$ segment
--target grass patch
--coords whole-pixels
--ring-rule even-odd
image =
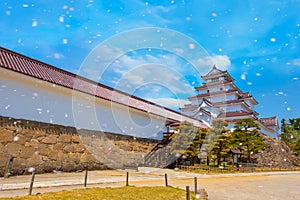
[[[8,200],[14,199],[15,200],[38,200],[42,199],[53,200],[109,200],[167,200],[186,200],[186,195],[185,191],[177,188],[167,187],[136,187],[128,186],[130,187],[112,188],[94,188],[74,190],[48,193],[28,196],[23,197],[11,198],[5,198]],[[191,199],[195,199],[193,192],[191,195]]]

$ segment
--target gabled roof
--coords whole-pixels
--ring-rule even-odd
[[[214,106],[212,102],[205,98],[203,98],[203,102],[207,105],[211,107],[213,107]]]
[[[214,65],[210,72],[209,72],[205,75],[200,77],[205,80],[212,78],[215,78],[223,76],[226,76],[230,81],[234,81],[234,78],[230,76],[230,75],[227,71],[223,71],[219,69]]]
[[[23,55],[4,48],[0,46],[0,68],[2,68],[19,73],[60,86],[95,96],[99,98],[107,100],[123,105],[145,112],[150,112],[158,116],[161,116],[173,121],[188,121],[192,123],[196,126],[207,127],[202,121],[180,113],[165,107],[156,104],[143,99],[123,92],[99,83],[93,81],[77,75],[58,68],[42,62],[36,60]]]
[[[218,74],[221,74],[227,71],[223,71],[219,69],[214,65],[210,72],[209,72],[204,76],[210,76]]]

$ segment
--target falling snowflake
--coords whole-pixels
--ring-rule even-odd
[[[17,137],[16,135],[13,139],[14,141],[18,141],[19,139],[18,135]]]
[[[64,16],[60,16],[59,18],[59,22],[62,22],[60,23],[64,22]]]
[[[242,80],[246,80],[246,75],[245,74],[241,74],[241,78]]]
[[[61,56],[59,53],[55,53],[54,56],[54,58],[58,59],[62,57]]]
[[[36,93],[33,93],[34,98],[35,97],[38,97],[38,93],[34,92]]]
[[[290,111],[292,109],[289,107],[288,106],[287,111]]]
[[[213,17],[217,17],[217,14],[213,12],[211,15]]]
[[[271,43],[272,42],[276,42],[276,38],[270,38]]]
[[[190,21],[191,19],[191,17],[186,17],[185,19],[186,21]]]
[[[28,169],[28,173],[29,171],[30,173],[36,170],[35,169],[34,167],[29,167]]]
[[[68,42],[68,40],[67,39],[63,39],[62,43],[63,41],[63,44],[67,44]]]
[[[196,46],[192,43],[190,43],[189,46],[190,49],[194,49],[195,47]]]
[[[39,23],[35,20],[33,20],[32,25],[32,27],[36,27],[38,24]]]

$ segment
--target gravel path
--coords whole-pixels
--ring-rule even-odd
[[[300,200],[300,172],[282,172],[260,173],[230,174],[207,175],[190,173],[178,172],[173,170],[150,168],[140,168],[138,172],[129,171],[129,184],[136,186],[165,186],[164,173],[168,173],[168,183],[172,186],[184,189],[188,184],[193,191],[194,177],[198,177],[198,188],[205,188],[209,195],[209,199],[216,200],[243,200],[257,200],[261,199],[276,200]],[[34,184],[33,193],[41,193],[83,188],[84,171],[77,173],[72,173],[40,174],[36,175]],[[125,186],[126,171],[108,170],[110,171],[91,171],[88,175],[88,187],[116,187]],[[23,196],[28,194],[29,182],[32,176],[17,176],[6,179],[0,178],[0,197],[6,197]]]

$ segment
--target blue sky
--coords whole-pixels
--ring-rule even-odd
[[[208,55],[210,59],[202,55],[197,59],[198,54],[194,55],[196,65],[200,66],[201,70],[195,70],[189,60],[163,48],[159,49],[144,48],[127,51],[112,62],[98,79],[102,83],[164,105],[174,109],[185,102],[185,98],[194,94],[193,87],[202,83],[200,75],[207,72],[214,62],[222,70],[228,70],[235,79],[238,86],[244,91],[250,91],[259,103],[256,109],[260,114],[260,118],[277,115],[279,119],[300,117],[300,29],[300,0],[294,0],[287,1],[277,0],[262,1],[256,0],[247,1],[179,0],[157,1],[126,0],[100,1],[95,0],[83,1],[38,1],[3,0],[0,5],[0,45],[4,47],[72,72],[79,74],[90,52],[106,41],[110,41],[116,35],[121,35],[127,31],[145,28],[154,27],[158,30],[170,30],[184,35],[197,43],[196,50],[201,45],[200,52]],[[189,43],[188,45],[192,49],[196,48]],[[175,44],[181,42],[174,40]]]

